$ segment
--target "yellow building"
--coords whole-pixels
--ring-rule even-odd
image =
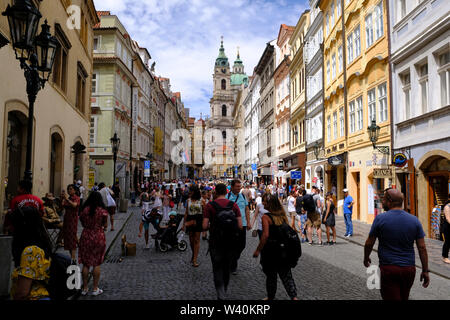
[[[298,170],[302,170],[302,178],[298,181],[292,181],[288,174],[289,184],[298,183],[304,184],[305,178],[306,157],[305,152],[306,138],[305,131],[305,109],[306,95],[305,90],[306,86],[305,65],[303,54],[305,35],[309,27],[310,21],[310,15],[309,10],[305,10],[299,19],[292,35],[289,41],[289,45],[291,48],[292,61],[289,66],[290,90],[290,118],[289,123],[290,129],[290,156],[284,159],[286,171]]]
[[[40,25],[47,18],[51,34],[57,38],[61,46],[57,51],[53,71],[44,89],[39,92],[35,103],[32,165],[33,179],[33,194],[42,197],[48,192],[53,192],[56,196],[75,180],[82,180],[87,186],[88,178],[88,156],[83,153],[73,153],[73,145],[88,147],[89,141],[90,110],[93,40],[93,27],[98,21],[93,1],[83,1],[79,0],[67,1],[34,1],[42,15]],[[0,213],[8,206],[8,200],[15,194],[18,182],[23,176],[25,168],[26,136],[28,117],[28,102],[25,77],[10,43],[0,49],[0,61],[2,61],[2,85],[0,89],[0,172],[1,176],[0,193]],[[68,27],[69,14],[65,11],[70,4],[76,5],[81,9],[78,16],[80,23],[80,29]],[[6,16],[0,16],[0,33],[10,40],[10,32]],[[12,2],[7,0],[0,0],[0,7],[2,11]]]
[[[373,119],[380,128],[380,135],[376,145],[390,147],[390,127],[388,43],[386,0],[353,1],[327,0],[320,2],[319,6],[323,12],[324,20],[324,97],[325,154],[329,161],[326,170],[326,179],[327,189],[334,191],[339,201],[343,199],[343,189],[347,187],[355,202],[352,218],[370,223],[381,210],[380,195],[392,182],[389,169],[381,174],[374,169],[388,169],[390,155],[382,153],[374,148],[369,138],[368,129]],[[342,11],[344,15],[344,23],[342,23]],[[341,205],[338,213],[342,213]]]

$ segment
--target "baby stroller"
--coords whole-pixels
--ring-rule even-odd
[[[159,241],[157,248],[162,252],[167,252],[171,248],[176,248],[180,251],[185,251],[187,248],[187,243],[184,239],[183,241],[184,233],[182,230],[178,230],[180,223],[184,216],[172,212],[169,216],[170,220],[169,220],[167,228],[158,227],[158,232],[155,239],[156,242]]]

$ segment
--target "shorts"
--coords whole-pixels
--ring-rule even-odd
[[[291,219],[296,217],[297,215],[298,214],[294,211],[292,212],[288,212],[288,218]]]
[[[320,228],[321,224],[321,218],[319,213],[315,212],[312,213],[308,212],[307,215],[307,219],[306,226],[308,227],[312,226],[310,227]]]
[[[150,223],[149,222],[145,222],[144,220],[143,224],[144,222],[144,230],[147,231],[149,230],[149,227]]]
[[[115,214],[116,208],[117,207],[107,207],[107,212],[108,210],[109,215],[113,216]]]

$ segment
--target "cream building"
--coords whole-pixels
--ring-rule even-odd
[[[69,29],[66,24],[69,17],[66,11],[68,1],[53,1],[34,1],[42,15],[40,26],[47,18],[51,34],[55,35],[61,45],[57,51],[53,71],[44,89],[39,92],[35,103],[32,165],[33,179],[33,194],[42,197],[48,192],[52,192],[57,196],[70,184],[79,179],[87,185],[88,180],[89,158],[85,153],[74,154],[71,146],[89,146],[89,140],[91,76],[93,68],[93,55],[94,35],[93,26],[99,22],[93,1],[73,0],[72,4],[81,6],[80,29]],[[23,178],[25,168],[26,138],[28,115],[28,101],[25,78],[11,45],[0,48],[0,57],[4,77],[0,91],[0,142],[0,172],[1,176],[0,193],[0,213],[8,207],[10,198],[15,195],[19,180]],[[0,33],[9,40],[10,34],[7,17],[0,15]],[[11,1],[1,0],[0,7],[4,10]],[[40,34],[41,27],[37,30]]]

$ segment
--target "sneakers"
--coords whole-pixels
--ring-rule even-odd
[[[97,296],[103,293],[103,290],[99,288],[96,289],[98,290],[92,291],[91,295],[93,296]]]
[[[318,242],[318,246],[323,246],[323,242]]]
[[[148,242],[145,246],[145,249],[150,249],[150,246]]]
[[[81,293],[82,296],[86,296],[88,294],[88,290],[82,290]]]

